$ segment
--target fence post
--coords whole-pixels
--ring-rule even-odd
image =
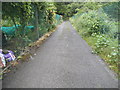
[[[39,34],[38,27],[38,10],[36,4],[35,7],[35,29],[37,33],[37,38],[39,38]]]

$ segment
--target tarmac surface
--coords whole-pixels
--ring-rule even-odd
[[[96,55],[91,53],[91,48],[81,37],[74,29],[70,22],[66,21],[57,27],[57,30],[40,46],[36,52],[36,55],[29,61],[21,64],[17,71],[14,73],[12,72],[5,76],[3,81],[2,82],[3,89],[4,88],[118,88],[118,81],[115,75],[101,59]]]

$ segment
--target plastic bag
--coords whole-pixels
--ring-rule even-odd
[[[11,51],[9,49],[7,54],[3,54],[5,58],[5,60],[8,62],[16,60],[15,59],[14,53]]]
[[[6,66],[6,62],[4,57],[3,54],[0,53],[0,68],[2,68]]]
[[[16,57],[15,56],[13,52],[9,50],[4,50],[0,49],[0,67],[5,67],[7,62],[9,62],[14,61]]]

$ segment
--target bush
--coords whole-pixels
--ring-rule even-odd
[[[94,46],[95,46],[95,52],[98,53],[102,53],[104,49],[105,48],[109,46],[110,45],[110,41],[107,36],[103,35],[105,34],[96,35],[96,33],[95,33],[91,35],[95,38],[96,38],[97,41],[96,42]]]
[[[111,37],[115,36],[114,35],[118,30],[117,25],[114,24],[117,24],[113,21],[110,21],[110,20],[107,14],[103,13],[105,12],[90,11],[90,12],[82,14],[81,16],[75,18],[73,22],[76,21],[76,23],[74,23],[75,26],[78,31],[81,32],[82,35],[87,36],[91,36],[92,33],[103,34],[111,34]]]
[[[93,10],[95,11],[90,11],[80,14],[82,13],[79,13],[70,19],[70,20],[75,28],[83,38],[84,39],[88,42],[88,43],[93,49],[92,53],[93,53],[97,54],[109,64],[110,68],[114,70],[114,71],[118,73],[118,69],[117,66],[119,62],[118,61],[118,54],[119,56],[118,51],[119,48],[118,43],[118,33],[119,35],[118,30],[119,22],[118,22],[111,18],[105,13],[103,12],[105,11],[97,11]]]

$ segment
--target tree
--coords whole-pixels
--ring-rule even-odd
[[[63,19],[67,20],[65,19],[69,19],[69,17],[73,16],[76,12],[77,14],[77,9],[80,9],[82,7],[82,3],[80,2],[56,2],[55,5],[57,8],[57,12],[55,13],[62,15],[63,17]]]
[[[11,19],[14,23],[15,27],[16,25],[16,21],[18,21],[21,25],[21,31],[19,32],[23,32],[21,35],[21,36],[24,35],[24,30],[25,24],[26,26],[28,22],[32,15],[31,12],[31,8],[30,4],[32,3],[26,2],[18,2],[20,3],[14,2],[3,2],[2,7],[2,15],[3,19],[11,18]],[[19,34],[20,36],[20,33]]]

